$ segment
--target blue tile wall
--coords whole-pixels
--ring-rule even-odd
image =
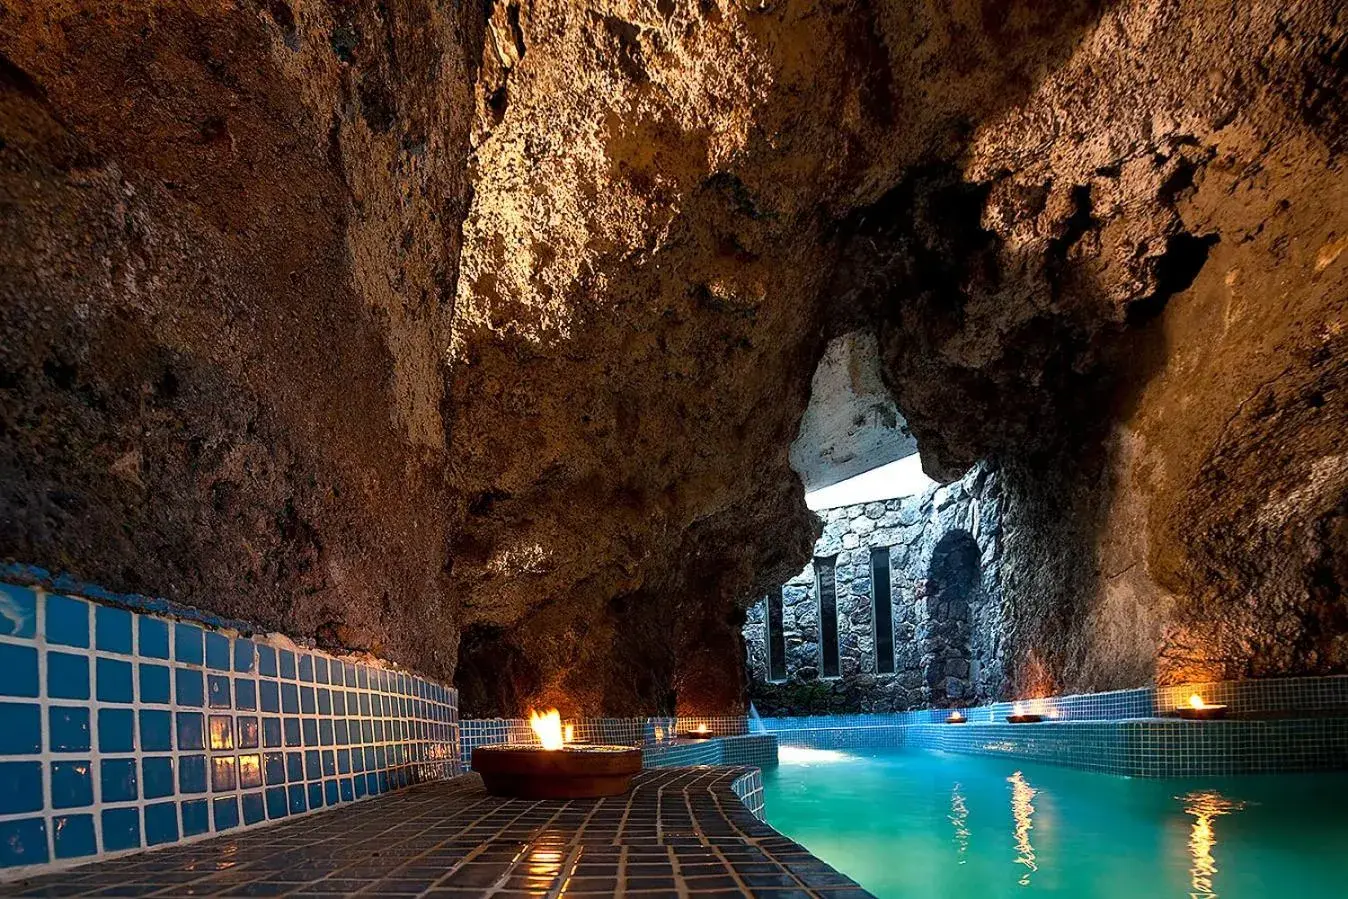
[[[0,882],[31,873],[35,866],[71,864],[300,815],[459,772],[457,694],[452,688],[412,675],[205,625],[35,588],[0,583]]]

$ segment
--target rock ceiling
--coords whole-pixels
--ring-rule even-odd
[[[1117,686],[1154,678],[1348,669],[1348,459],[1344,456],[1348,218],[1348,14],[1333,0],[1264,4],[1161,0],[1106,2],[621,2],[447,3],[12,0],[0,19],[0,553],[119,589],[159,593],[343,648],[370,649],[460,683],[469,711],[508,711],[538,699],[585,711],[734,708],[743,698],[738,604],[799,569],[818,530],[789,461],[817,362],[835,336],[875,333],[885,381],[933,476],[950,479],[984,457],[1004,467],[1019,516],[1008,533],[1015,641],[1025,666],[1063,686]]]

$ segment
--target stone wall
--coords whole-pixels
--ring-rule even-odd
[[[825,529],[814,547],[814,561],[782,587],[787,679],[774,683],[769,676],[765,599],[752,604],[743,630],[747,647],[751,699],[763,715],[837,711],[886,711],[926,706],[965,705],[1002,697],[1007,649],[1002,636],[1003,609],[1001,585],[1003,491],[998,472],[980,464],[960,480],[907,497],[829,509],[821,513]],[[889,547],[894,653],[894,673],[878,672],[870,553],[880,547]],[[822,678],[816,562],[835,559],[840,676]]]

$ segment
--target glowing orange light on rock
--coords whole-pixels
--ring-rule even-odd
[[[564,744],[563,733],[559,711],[553,708],[542,714],[535,710],[531,710],[530,719],[530,725],[545,750],[557,750],[562,748]]]

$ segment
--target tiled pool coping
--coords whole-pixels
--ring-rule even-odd
[[[759,771],[741,767],[647,769],[639,774],[629,795],[612,799],[540,802],[489,798],[473,773],[256,831],[241,832],[8,884],[20,896],[89,896],[119,886],[117,895],[174,896],[330,896],[363,895],[516,899],[557,896],[624,897],[746,896],[758,899],[867,899],[871,894],[762,822]]]

